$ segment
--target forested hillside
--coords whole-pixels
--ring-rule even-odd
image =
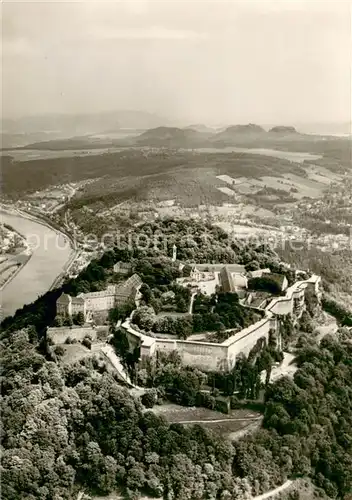
[[[93,358],[87,358],[72,365],[61,365],[45,339],[45,329],[55,319],[55,302],[62,289],[49,292],[2,323],[1,348],[2,418],[3,422],[2,493],[4,499],[76,500],[78,489],[103,494],[119,488],[130,499],[137,499],[141,492],[171,500],[225,500],[249,498],[250,493],[259,494],[281,484],[288,478],[307,475],[332,498],[346,498],[352,487],[352,356],[351,330],[345,328],[338,339],[326,338],[320,344],[306,343],[297,353],[298,370],[292,380],[284,378],[266,387],[263,428],[233,444],[214,435],[200,426],[184,427],[179,424],[172,424],[150,412],[145,412],[141,404],[106,371],[104,365]],[[114,248],[92,263],[76,278],[64,284],[63,289],[73,294],[103,288],[111,277],[110,270],[116,261],[130,262],[144,277],[148,277],[150,287],[167,285],[178,271],[168,256],[176,241],[180,258],[186,260],[237,262],[251,266],[255,262],[262,266],[268,265],[276,272],[285,272],[290,282],[292,272],[282,267],[276,254],[261,245],[240,246],[219,228],[201,222],[170,220],[141,226],[139,232],[150,236],[162,229],[168,245],[155,248]]]
[[[140,403],[132,398],[102,367],[89,360],[64,368],[57,365],[49,350],[44,356],[43,345],[38,347],[33,330],[27,329],[10,335],[2,344],[2,417],[3,421],[2,494],[4,499],[49,500],[74,499],[79,489],[103,494],[118,488],[130,498],[138,498],[139,492],[174,500],[213,499],[246,499],[251,491],[255,493],[266,491],[291,477],[308,476],[332,498],[346,498],[352,487],[352,346],[349,340],[341,343],[327,338],[320,346],[306,346],[298,355],[299,368],[293,381],[282,379],[267,388],[264,427],[253,435],[233,444],[224,441],[197,425],[186,429],[180,424],[170,424],[150,412],[143,412]]]

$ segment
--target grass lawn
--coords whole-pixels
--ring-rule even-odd
[[[62,344],[63,349],[64,347],[65,352],[61,359],[61,363],[66,364],[71,364],[92,354],[92,351],[87,348],[81,344],[79,343],[75,343],[77,344]]]

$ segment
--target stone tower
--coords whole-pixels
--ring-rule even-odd
[[[172,261],[174,262],[176,261],[177,253],[177,248],[175,244],[174,243],[173,248]]]

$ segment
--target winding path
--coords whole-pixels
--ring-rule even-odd
[[[261,419],[262,418],[260,415],[259,417],[255,417],[235,418],[231,418],[212,420],[208,420],[204,419],[200,420],[189,420],[179,421],[176,423],[181,424],[187,424],[208,423],[221,423],[225,422],[246,421],[257,421]]]
[[[289,487],[293,484],[293,481],[292,480],[288,480],[280,486],[270,491],[255,497],[252,497],[252,500],[263,500],[271,498],[279,493],[283,491]]]
[[[196,293],[192,293],[190,301],[189,309],[188,313],[191,314],[192,314],[194,300],[196,295],[197,295]]]

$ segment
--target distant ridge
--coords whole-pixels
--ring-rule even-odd
[[[63,137],[79,136],[96,133],[100,133],[106,130],[133,129],[143,130],[154,127],[167,124],[167,120],[157,115],[143,111],[125,110],[119,110],[94,113],[72,115],[68,114],[52,114],[36,116],[31,116],[14,119],[8,119],[4,118],[2,121],[2,132],[8,134],[26,134],[41,133],[48,134],[48,132],[59,134]]]
[[[317,141],[322,136],[307,134],[290,125],[273,125],[268,131],[259,125],[251,123],[231,125],[221,130],[212,129],[202,124],[195,124],[193,129],[190,125],[185,127],[161,125],[139,129],[119,126],[102,129],[98,132],[60,136],[52,136],[48,133],[44,133],[42,139],[39,133],[28,134],[20,137],[16,137],[14,143],[8,142],[6,137],[2,136],[3,141],[2,150],[17,149],[60,150],[109,149],[114,148],[147,147],[181,149],[214,148],[239,147],[284,149],[293,148],[298,152],[298,142],[305,152],[307,142],[311,142],[314,135]],[[327,134],[324,139],[328,138]]]
[[[243,137],[247,136],[248,137],[258,135],[262,135],[267,134],[264,128],[258,125],[250,123],[246,125],[233,125],[228,127],[224,130],[218,133],[214,138],[215,141],[230,141],[239,137]]]
[[[286,134],[297,133],[297,130],[292,126],[275,126],[268,131],[271,133],[275,133]]]
[[[194,130],[198,132],[207,133],[214,133],[215,131],[214,129],[203,124],[193,124],[183,128],[186,129],[190,129]]]
[[[152,129],[147,130],[135,138],[135,142],[140,145],[164,146],[177,147],[193,147],[205,141],[209,138],[209,134],[203,133],[190,128],[184,128],[160,126]]]

